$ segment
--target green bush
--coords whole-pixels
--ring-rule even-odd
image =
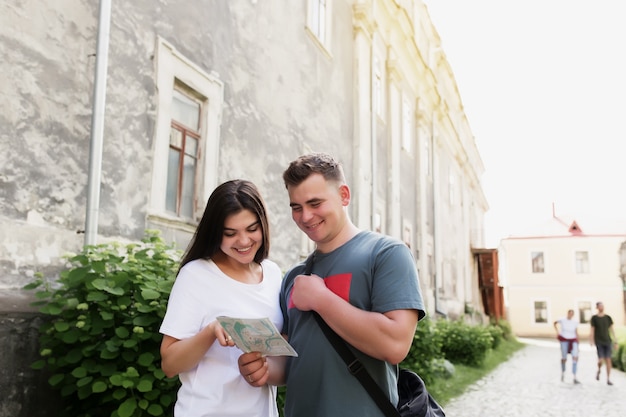
[[[490,324],[486,328],[492,337],[492,343],[491,348],[493,349],[497,349],[497,348],[501,343],[504,339],[504,330],[499,326]]]
[[[460,321],[455,321],[439,320],[436,324],[436,333],[442,346],[441,350],[445,358],[455,364],[462,364],[470,366],[479,366],[484,360],[493,343],[493,338],[488,329],[484,326],[472,326]]]
[[[48,383],[62,395],[63,403],[62,416],[81,417],[131,417],[171,415],[179,383],[177,378],[167,378],[161,370],[159,349],[162,337],[158,330],[165,313],[166,305],[177,270],[180,253],[164,243],[156,232],[148,232],[142,242],[124,245],[113,243],[85,247],[81,253],[68,257],[69,268],[61,272],[58,282],[49,283],[40,278],[24,288],[36,290],[37,304],[46,318],[40,329],[40,359],[31,366],[36,369],[44,369],[51,374]]]
[[[432,382],[436,375],[438,369],[436,360],[442,358],[441,345],[442,341],[436,337],[433,322],[428,318],[424,318],[418,324],[410,350],[406,357],[399,366],[410,369],[417,373],[423,379],[426,384]]]
[[[625,372],[626,368],[626,344],[619,344],[617,348],[613,351],[612,358],[612,365],[616,368]]]
[[[511,340],[515,339],[513,335],[512,328],[509,322],[503,319],[496,320],[495,318],[491,318],[489,323],[493,326],[499,327],[502,331],[502,335],[505,340]]]

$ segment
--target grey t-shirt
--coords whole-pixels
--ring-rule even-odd
[[[305,267],[303,262],[291,269],[286,275],[281,292],[280,302],[284,317],[283,331],[287,333],[290,343],[298,353],[298,357],[288,359],[286,374],[286,393],[285,416],[290,417],[377,417],[383,415],[369,395],[354,376],[348,372],[345,364],[328,341],[311,313],[300,311],[291,304],[290,296],[294,277],[304,272]],[[382,313],[400,309],[418,309],[420,320],[425,314],[415,263],[408,247],[398,240],[378,234],[364,231],[331,253],[316,253],[312,273],[324,278],[327,286],[344,299],[360,309]],[[393,403],[397,403],[397,366],[371,357],[353,348],[357,356]]]

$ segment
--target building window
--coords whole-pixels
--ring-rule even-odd
[[[331,15],[330,10],[330,0],[308,0],[308,7],[307,26],[310,31],[324,48],[328,50],[328,48],[330,37],[330,30],[329,19]]]
[[[544,263],[544,256],[543,252],[533,252],[531,253],[532,265],[532,272],[535,273],[543,273],[545,272]]]
[[[213,74],[208,74],[187,58],[182,55],[170,44],[159,37],[157,43],[157,80],[158,102],[154,147],[154,161],[149,212],[150,220],[169,225],[180,225],[186,230],[200,219],[210,192],[217,184],[217,170],[220,124],[223,101],[223,83]]]
[[[545,301],[535,301],[534,304],[534,322],[537,323],[547,323],[548,321],[547,302]]]
[[[589,323],[592,315],[592,303],[589,301],[580,301],[578,304],[578,308],[579,322],[580,324],[584,324]]]
[[[590,272],[589,267],[589,253],[586,251],[577,251],[575,254],[575,266],[577,274],[587,274]]]
[[[165,202],[166,210],[180,217],[192,218],[196,199],[198,159],[199,155],[201,102],[175,89],[172,100],[172,116],[168,162],[168,170]]]

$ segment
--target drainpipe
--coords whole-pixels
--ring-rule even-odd
[[[106,93],[106,87],[111,11],[111,0],[100,0],[95,75],[93,94],[93,108],[91,124],[90,153],[88,179],[87,201],[84,245],[95,245],[97,236],[102,158],[102,150]]]

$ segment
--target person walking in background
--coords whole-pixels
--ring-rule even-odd
[[[556,331],[558,340],[560,341],[561,353],[561,381],[564,381],[566,369],[566,365],[568,354],[571,354],[572,360],[572,365],[573,383],[577,384],[581,383],[576,378],[579,353],[579,347],[578,330],[579,322],[574,318],[574,310],[571,309],[567,311],[567,316],[554,322],[554,327]]]
[[[349,218],[347,208],[352,197],[340,163],[327,154],[308,154],[295,159],[283,173],[294,223],[316,244],[311,275],[305,275],[306,262],[299,263],[289,270],[284,278],[280,301],[284,319],[284,333],[298,354],[298,358],[287,358],[285,374],[286,388],[285,415],[301,417],[343,417],[347,416],[380,417],[384,415],[357,379],[348,369],[319,326],[313,313],[317,312],[336,333],[354,348],[355,354],[393,404],[398,403],[397,366],[409,353],[418,321],[425,315],[416,266],[410,250],[402,241],[379,234],[358,229]],[[250,353],[240,357],[240,372],[258,383],[264,383],[273,373],[267,374],[257,355]]]
[[[269,318],[280,331],[284,322],[278,300],[283,275],[278,265],[267,259],[270,250],[269,227],[265,206],[257,189],[250,181],[232,180],[219,185],[210,196],[202,218],[182,260],[170,296],[160,331],[164,336],[161,345],[162,369],[169,378],[178,374],[182,384],[178,392],[174,413],[176,417],[198,416],[207,417],[237,416],[277,417],[276,387],[267,385],[252,388],[239,372],[237,360],[242,353],[215,318],[221,315],[252,318]],[[267,359],[263,357],[263,366],[269,367]]]
[[[617,345],[617,340],[613,326],[613,322],[612,317],[604,313],[604,304],[601,302],[597,302],[596,307],[598,311],[597,314],[593,315],[590,322],[591,327],[590,338],[590,344],[596,346],[598,360],[597,367],[596,380],[600,379],[601,370],[603,363],[606,367],[607,381],[607,385],[613,385],[610,379],[610,375],[612,366],[612,348]]]

